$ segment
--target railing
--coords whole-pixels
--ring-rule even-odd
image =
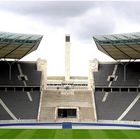
[[[122,86],[118,86],[120,87],[114,86],[110,87],[102,86],[96,86],[95,89],[95,93],[96,91],[103,92],[140,92],[140,87],[136,86],[124,86],[126,87]]]
[[[97,129],[95,128],[100,129],[140,129],[140,122],[118,121],[101,121],[90,123],[84,122],[86,123],[72,122],[56,122],[58,123],[51,122],[45,123],[47,122],[38,122],[35,120],[24,120],[16,121],[11,120],[7,121],[0,121],[0,127],[21,127],[19,128],[23,127],[27,128],[32,127],[38,129],[39,127],[48,128],[64,128],[63,126],[68,124],[72,124],[70,126],[70,128],[79,129]]]
[[[0,86],[0,91],[6,91],[4,92],[9,91],[40,91],[40,86],[25,86],[27,87],[23,86],[15,86],[3,85],[5,86]]]

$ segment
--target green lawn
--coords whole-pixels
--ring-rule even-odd
[[[81,139],[85,139],[96,138],[96,139],[100,138],[105,138],[110,139],[108,138],[114,139],[119,138],[123,139],[124,138],[132,138],[130,139],[139,138],[140,140],[140,130],[102,130],[86,129],[82,130],[84,129],[0,129],[0,138],[3,139],[9,139],[7,138],[21,139],[19,138],[25,139],[23,138],[30,139],[32,138],[37,139],[35,138],[39,139],[43,138],[47,139],[56,139],[54,138],[61,139],[74,139],[72,138]]]

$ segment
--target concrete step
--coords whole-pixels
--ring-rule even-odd
[[[66,120],[72,121],[89,122],[93,121],[95,120],[93,107],[92,92],[87,90],[88,91],[74,91],[74,94],[62,94],[63,91],[55,91],[47,90],[43,92],[42,96],[42,100],[40,112],[40,116],[39,120],[44,121],[50,122],[61,121],[68,121]],[[60,118],[55,117],[56,109],[60,107],[64,107],[71,108],[71,107],[78,108],[79,110],[79,117],[74,119],[66,118],[58,119]]]

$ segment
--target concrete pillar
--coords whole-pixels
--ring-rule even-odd
[[[65,81],[69,81],[70,79],[70,35],[66,35],[65,38]]]
[[[41,80],[41,88],[42,90],[46,90],[47,84],[47,60],[44,60],[39,58],[37,61],[37,69],[38,71],[42,71]]]
[[[94,81],[93,72],[97,72],[98,70],[98,60],[96,59],[92,60],[89,60],[89,69],[88,82],[88,87],[89,89],[94,88],[95,84],[94,86]]]

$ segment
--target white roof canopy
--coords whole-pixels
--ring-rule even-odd
[[[36,50],[38,47],[43,36],[41,35],[24,34],[15,33],[1,32],[0,33],[0,59],[4,58],[5,59],[20,59],[24,57],[26,55]]]
[[[93,38],[99,50],[110,56],[114,59],[116,60],[133,59],[140,59],[140,32],[136,32],[138,33],[119,34],[105,35],[93,36]]]

